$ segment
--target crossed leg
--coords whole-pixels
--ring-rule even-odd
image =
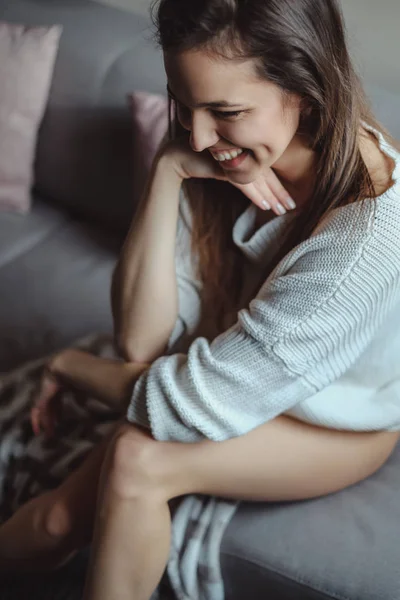
[[[109,444],[122,423],[118,423],[99,445],[90,452],[79,468],[70,475],[58,488],[44,493],[32,499],[25,504],[8,520],[0,526],[0,574],[46,571],[55,569],[62,565],[78,551],[92,541],[101,469]],[[175,502],[171,500],[169,504],[171,512]]]
[[[98,489],[99,476],[107,447],[119,425],[116,425],[111,432],[99,445],[94,448],[79,468],[70,475],[58,488],[35,497],[24,505],[7,521],[0,528],[0,573],[46,570],[54,569],[62,564],[78,550],[91,541],[93,529]]]
[[[107,600],[114,598],[120,600],[148,600],[160,581],[168,559],[171,521],[168,500],[190,493],[198,493],[251,501],[271,501],[300,500],[332,493],[364,479],[381,467],[393,450],[400,434],[387,432],[359,433],[330,430],[309,425],[283,415],[245,435],[222,443],[208,441],[192,444],[154,441],[147,432],[131,424],[125,424],[117,432],[109,447],[103,466],[92,556],[84,596],[85,600]]]

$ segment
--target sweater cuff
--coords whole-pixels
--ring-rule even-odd
[[[127,410],[127,420],[132,423],[139,425],[148,429],[151,430],[149,415],[147,406],[146,395],[143,388],[147,374],[145,371],[140,377],[135,384],[130,403]]]

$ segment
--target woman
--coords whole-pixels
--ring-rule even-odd
[[[400,436],[400,402],[396,385],[399,380],[398,351],[400,344],[400,237],[400,156],[393,141],[372,116],[348,56],[337,0],[191,0],[160,0],[157,23],[174,114],[170,140],[158,151],[141,203],[124,246],[113,282],[113,308],[117,340],[127,362],[102,359],[72,349],[55,357],[49,368],[56,380],[45,377],[43,393],[33,414],[34,424],[51,427],[52,398],[59,380],[98,395],[128,417],[61,487],[28,503],[0,529],[0,565],[56,566],[92,537],[93,518],[96,513],[91,567],[85,593],[87,599],[127,598],[148,599],[158,584],[169,557],[171,520],[169,502],[181,496],[196,493],[239,500],[271,501],[305,499],[334,492],[368,477],[386,461]]]

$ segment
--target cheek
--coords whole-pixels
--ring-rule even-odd
[[[296,132],[298,127],[298,123],[292,114],[283,115],[281,108],[264,114],[255,124],[254,129],[254,136],[255,144],[263,147],[267,149],[269,153],[275,155],[280,153],[288,146]]]
[[[262,138],[259,122],[248,119],[244,119],[243,121],[232,124],[230,123],[222,123],[218,128],[218,130],[220,137],[228,141],[233,145],[240,147],[252,149],[259,145]]]

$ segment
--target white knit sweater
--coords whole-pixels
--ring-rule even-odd
[[[382,150],[397,161],[394,173],[395,186],[378,198],[336,209],[312,235],[288,254],[265,281],[262,275],[279,244],[279,238],[293,217],[291,213],[276,218],[255,230],[256,207],[252,204],[240,215],[233,228],[233,240],[246,259],[246,272],[240,304],[227,319],[228,329],[214,339],[205,315],[200,315],[200,284],[194,277],[189,251],[190,233],[181,222],[179,227],[177,249],[177,273],[179,288],[179,319],[170,340],[170,354],[158,359],[136,384],[128,411],[128,420],[150,427],[155,439],[191,442],[206,438],[219,441],[244,434],[284,412],[304,421],[332,428],[352,430],[400,430],[400,155],[376,132]]]

